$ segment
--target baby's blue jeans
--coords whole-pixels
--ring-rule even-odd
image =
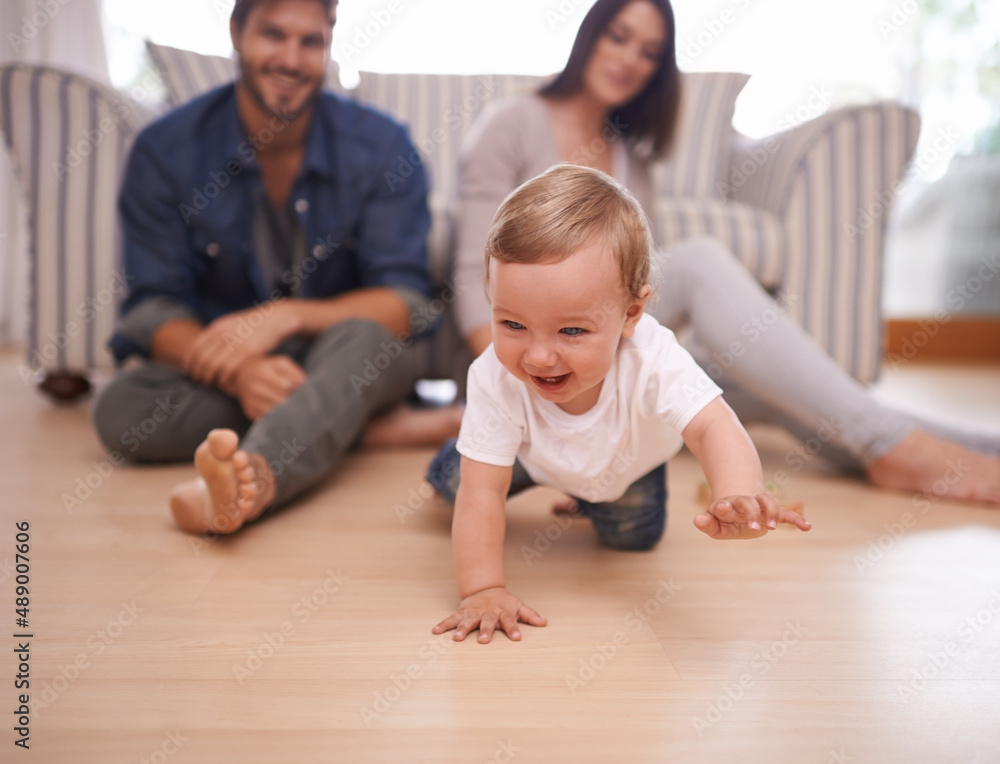
[[[579,514],[590,519],[602,544],[615,549],[632,551],[649,550],[659,542],[665,529],[667,509],[666,463],[655,468],[632,484],[620,498],[611,502],[594,503],[575,497]],[[456,448],[456,438],[445,443],[429,466],[426,479],[447,502],[454,505],[460,479],[459,470],[461,456]],[[519,461],[515,461],[508,497],[536,485]]]

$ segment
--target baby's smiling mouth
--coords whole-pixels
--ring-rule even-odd
[[[565,383],[569,376],[569,373],[561,375],[553,376],[545,376],[531,375],[536,384],[544,389],[553,389],[561,387]]]

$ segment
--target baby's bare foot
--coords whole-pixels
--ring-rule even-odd
[[[993,505],[1000,505],[1000,459],[969,450],[959,445],[930,435],[921,431],[914,431],[893,450],[868,466],[867,473],[872,482],[881,487],[925,493]]]
[[[175,520],[182,529],[193,533],[212,532],[226,534],[235,532],[247,522],[256,518],[273,499],[274,492],[273,477],[264,457],[238,450],[238,436],[232,430],[218,429],[212,431],[195,452],[195,465],[201,477],[176,486],[170,496],[170,507]]]

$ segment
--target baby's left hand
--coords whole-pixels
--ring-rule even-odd
[[[695,517],[694,522],[698,529],[715,539],[747,539],[759,537],[776,528],[779,522],[795,526],[804,531],[810,530],[811,524],[800,515],[779,505],[777,500],[771,493],[763,492],[752,496],[741,495],[725,497],[711,503],[706,512]]]

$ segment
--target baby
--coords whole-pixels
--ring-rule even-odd
[[[575,498],[575,512],[590,518],[602,543],[618,550],[644,550],[657,545],[666,524],[666,463],[685,443],[702,465],[715,499],[694,521],[697,528],[715,539],[754,538],[784,522],[809,531],[810,524],[765,491],[760,461],[751,440],[714,383],[679,344],[671,331],[643,312],[650,295],[651,235],[642,209],[626,189],[598,170],[562,164],[520,186],[505,199],[494,219],[486,244],[487,283],[492,305],[493,343],[469,368],[467,402],[459,437],[445,445],[429,468],[428,480],[445,499],[454,503],[453,547],[460,602],[458,610],[433,628],[438,635],[454,628],[457,642],[477,628],[484,644],[498,627],[512,640],[520,640],[518,621],[543,627],[547,620],[506,590],[503,563],[506,497],[532,485],[547,485]]]

